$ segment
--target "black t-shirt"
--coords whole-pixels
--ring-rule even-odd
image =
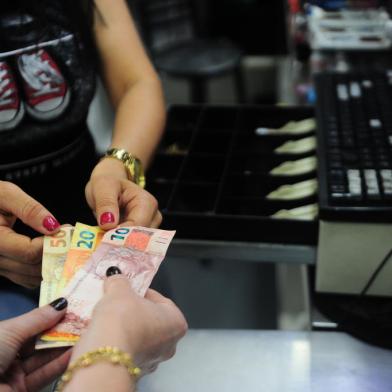
[[[21,74],[23,72],[18,65],[20,56],[24,54],[30,55],[41,48],[51,59],[60,72],[69,91],[69,100],[64,111],[58,116],[49,120],[41,120],[25,112],[21,121],[12,129],[0,131],[0,165],[19,162],[49,154],[61,149],[75,141],[86,129],[86,120],[88,111],[95,89],[96,62],[90,45],[74,27],[73,17],[66,9],[64,0],[33,0],[42,3],[43,15],[32,15],[19,10],[14,10],[11,2],[5,2],[9,4],[0,14],[0,61],[5,61],[13,73],[21,101],[28,100],[25,91],[24,80]]]

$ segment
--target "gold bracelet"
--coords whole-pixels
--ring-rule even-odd
[[[60,379],[55,392],[61,392],[69,381],[71,380],[76,370],[87,367],[101,361],[107,361],[115,365],[121,365],[125,367],[130,375],[136,379],[137,379],[141,372],[140,367],[135,367],[129,354],[122,351],[116,347],[106,346],[105,347],[101,347],[96,350],[88,352],[83,355],[70,365]]]

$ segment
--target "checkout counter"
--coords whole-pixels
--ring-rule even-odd
[[[392,389],[392,355],[390,351],[372,346],[357,340],[344,333],[328,332],[304,332],[237,330],[191,330],[179,344],[176,355],[169,362],[161,364],[156,372],[142,379],[138,388],[139,392],[161,392],[165,391],[176,392],[214,392],[218,391],[231,392],[245,391],[250,392],[322,392],[339,391],[362,392],[384,392]]]

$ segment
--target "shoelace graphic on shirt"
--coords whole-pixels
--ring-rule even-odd
[[[14,90],[10,85],[10,79],[8,76],[8,70],[3,68],[2,70],[1,67],[1,62],[0,65],[0,106],[6,105],[12,102],[12,98],[9,97],[13,94]]]
[[[42,52],[41,51],[31,54],[24,54],[19,57],[20,65],[20,70],[22,75],[25,80],[35,91],[33,95],[38,96],[54,92],[58,92],[60,90],[57,86],[63,82],[63,79],[54,68],[50,65],[48,60],[43,60],[41,57]]]
[[[62,43],[70,41],[74,38],[73,34],[67,34],[67,35],[54,39],[38,43],[38,44],[31,45],[24,47],[19,48],[14,50],[2,52],[0,50],[0,59],[25,53],[29,51],[36,50],[40,48],[42,48],[52,46],[56,46]]]

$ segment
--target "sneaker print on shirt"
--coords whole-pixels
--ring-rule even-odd
[[[25,92],[26,108],[29,115],[35,119],[45,121],[54,119],[60,116],[68,106],[70,99],[70,90],[62,74],[57,65],[49,54],[43,48],[37,51],[20,55],[17,59],[17,65],[22,78]]]
[[[16,127],[20,123],[23,118],[25,110],[20,98],[16,83],[10,67],[8,63],[4,61],[0,61],[0,131],[8,130]]]

